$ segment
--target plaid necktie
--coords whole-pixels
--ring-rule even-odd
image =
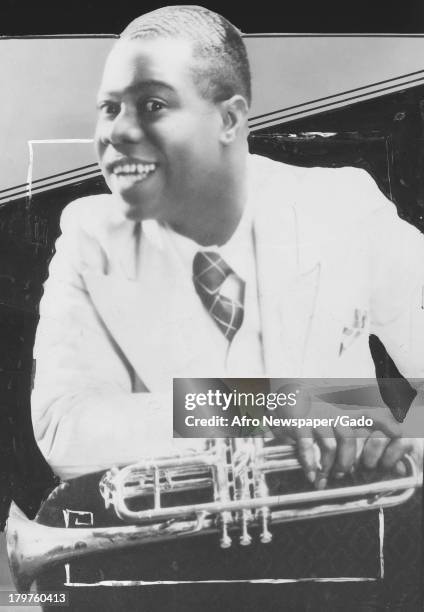
[[[195,256],[193,262],[193,280],[196,291],[205,307],[226,338],[231,342],[243,321],[244,311],[243,302],[244,304],[245,283],[217,253],[199,251]]]

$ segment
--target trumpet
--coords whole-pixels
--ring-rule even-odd
[[[204,451],[197,453],[186,451],[177,455],[147,459],[120,469],[112,468],[101,477],[99,484],[99,491],[107,508],[114,512],[120,524],[114,527],[72,528],[49,527],[28,519],[16,506],[12,506],[7,525],[7,542],[10,568],[17,590],[26,592],[39,574],[50,567],[93,554],[169,540],[218,533],[221,548],[231,547],[235,533],[241,546],[248,546],[252,541],[252,527],[263,544],[271,542],[273,524],[338,515],[394,506],[407,501],[421,483],[417,465],[408,455],[404,458],[407,474],[401,477],[390,477],[383,480],[320,490],[306,490],[298,492],[272,492],[269,479],[301,468],[291,445],[266,446],[262,439],[216,439],[207,441]],[[172,505],[173,499],[195,492],[202,492],[202,501],[195,503]]]

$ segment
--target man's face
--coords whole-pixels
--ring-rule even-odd
[[[191,44],[186,40],[158,38],[118,42],[107,61],[98,97],[98,118],[95,136],[96,149],[101,167],[110,189],[119,196],[126,217],[135,220],[152,218],[176,224],[192,206],[193,198],[201,198],[202,188],[216,172],[222,162],[222,149],[219,138],[222,128],[222,120],[218,105],[200,95],[191,71],[193,61]]]

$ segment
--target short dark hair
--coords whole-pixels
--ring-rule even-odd
[[[141,16],[132,21],[121,34],[121,39],[129,39],[162,37],[186,39],[193,43],[193,55],[195,62],[193,69],[195,82],[203,96],[216,102],[230,98],[234,94],[242,94],[250,106],[251,100],[251,77],[247,52],[240,31],[222,16],[203,7],[182,5],[180,6],[169,6],[158,9]]]

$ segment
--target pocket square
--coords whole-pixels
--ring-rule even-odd
[[[339,356],[341,356],[345,350],[347,350],[352,344],[362,333],[366,326],[368,318],[368,311],[357,308],[355,308],[354,313],[353,320],[352,324],[343,328],[342,334],[342,338],[339,349]]]

